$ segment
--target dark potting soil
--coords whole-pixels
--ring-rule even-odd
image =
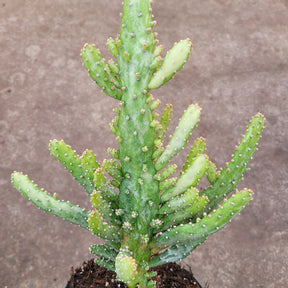
[[[74,270],[73,266],[71,269],[71,277],[67,284],[66,288],[128,288],[124,283],[117,280],[115,272],[110,271],[103,267],[99,266],[95,264],[93,258],[87,262],[84,262],[82,266]],[[157,288],[202,288],[196,283],[198,283],[193,276],[192,272],[182,268],[181,266],[175,263],[169,263],[150,269],[157,272],[157,276],[152,278],[157,284]]]

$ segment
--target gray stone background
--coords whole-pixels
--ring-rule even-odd
[[[82,261],[91,257],[88,246],[98,241],[90,233],[36,209],[10,185],[10,175],[13,170],[23,171],[51,193],[58,192],[59,198],[90,208],[89,200],[81,188],[55,158],[49,156],[48,145],[50,139],[63,139],[80,153],[86,148],[92,149],[101,161],[108,156],[106,149],[117,144],[107,125],[114,116],[112,110],[117,105],[117,101],[105,96],[87,75],[79,56],[80,50],[85,42],[96,43],[105,57],[109,57],[105,44],[108,37],[118,35],[120,19],[121,0],[26,0],[0,0],[0,173],[0,214],[0,287],[20,287],[62,287],[69,276],[70,267],[80,265]],[[255,192],[254,200],[243,213],[224,229],[211,237],[182,262],[190,266],[202,282],[210,281],[210,288],[287,287],[288,237],[288,209],[287,188],[288,136],[287,131],[288,115],[288,0],[245,0],[239,1],[225,0],[157,0],[152,9],[158,24],[155,29],[159,34],[158,38],[168,51],[175,41],[188,37],[193,40],[194,50],[189,61],[175,79],[153,93],[164,103],[174,103],[172,131],[185,108],[191,103],[198,103],[203,109],[200,123],[192,138],[202,135],[207,139],[208,154],[218,167],[223,167],[243,134],[250,118],[260,110],[266,117],[266,126],[259,148],[250,166],[251,170],[239,186],[252,188]],[[185,152],[175,159],[179,165],[185,160]]]

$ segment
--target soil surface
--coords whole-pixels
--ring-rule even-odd
[[[73,266],[71,269],[71,277],[67,284],[66,288],[124,288],[128,288],[124,283],[117,280],[115,272],[110,271],[105,268],[95,264],[93,258],[87,262],[84,262],[82,266],[74,270]],[[157,288],[200,288],[197,281],[194,277],[191,271],[186,270],[179,265],[174,263],[169,263],[150,269],[157,272],[157,276],[152,278],[157,284]]]

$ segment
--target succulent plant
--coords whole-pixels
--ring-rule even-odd
[[[172,177],[178,167],[170,162],[184,148],[200,117],[201,109],[197,104],[190,105],[184,113],[166,148],[163,143],[172,113],[172,105],[166,105],[160,118],[155,111],[161,102],[154,99],[150,91],[160,87],[172,78],[176,72],[182,68],[189,56],[192,46],[190,39],[183,40],[175,44],[162,60],[163,46],[158,44],[154,34],[150,0],[124,0],[120,33],[116,39],[108,38],[107,45],[114,59],[105,62],[99,49],[86,43],[81,53],[85,67],[91,77],[107,95],[119,100],[119,107],[114,110],[117,115],[110,125],[118,143],[118,149],[107,149],[112,159],[103,161],[101,166],[92,151],[87,150],[80,156],[62,140],[51,140],[50,151],[85,189],[91,200],[92,208],[88,211],[72,203],[58,200],[57,195],[52,195],[40,188],[24,174],[16,172],[12,173],[12,181],[15,187],[36,206],[43,210],[89,230],[104,240],[105,244],[91,246],[91,252],[96,255],[96,263],[116,272],[119,279],[126,283],[128,287],[156,287],[151,278],[154,274],[148,269],[165,263],[177,261],[186,257],[211,234],[217,232],[235,217],[252,200],[252,191],[247,189],[236,191],[236,185],[241,180],[256,149],[264,124],[264,117],[259,113],[253,117],[232,158],[223,170],[218,170],[205,153],[205,138],[197,138],[192,146],[178,178]],[[211,186],[201,191],[196,188],[199,180],[206,176]]]

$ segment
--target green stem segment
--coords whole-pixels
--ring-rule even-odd
[[[245,189],[239,192],[238,192],[233,195],[227,200],[225,200],[223,204],[221,204],[219,208],[211,213],[205,216],[200,220],[196,223],[190,222],[192,223],[185,224],[180,225],[163,233],[157,237],[155,239],[151,244],[154,253],[156,253],[160,250],[178,244],[182,244],[186,242],[194,242],[195,244],[203,242],[203,238],[206,238],[207,236],[216,232],[222,228],[229,222],[249,203],[252,198],[252,191]]]
[[[58,200],[56,194],[52,196],[42,189],[41,189],[28,178],[29,177],[21,173],[15,172],[12,175],[12,182],[15,187],[18,191],[35,205],[44,211],[59,217],[72,223],[80,226],[85,229],[89,229],[87,220],[88,220],[89,211],[87,211],[83,208],[75,205],[69,202],[62,201]]]
[[[248,165],[251,159],[257,148],[257,145],[261,137],[262,131],[264,126],[264,122],[265,118],[261,113],[257,113],[251,120],[249,124],[246,132],[242,138],[232,158],[225,168],[221,171],[220,175],[217,179],[212,186],[201,192],[201,194],[207,196],[210,202],[202,213],[206,212],[208,213],[214,209],[220,201],[221,201],[226,197],[234,190],[236,189],[236,186],[243,177],[244,173],[248,170]]]
[[[152,236],[152,230],[150,227],[151,220],[156,217],[160,200],[158,186],[158,182],[154,178],[156,171],[154,167],[152,154],[154,146],[154,129],[150,124],[152,121],[152,113],[147,98],[148,85],[152,75],[151,65],[153,61],[153,52],[155,41],[152,31],[153,24],[152,21],[150,1],[133,0],[135,1],[124,1],[120,36],[121,46],[119,55],[120,79],[122,86],[122,107],[119,116],[119,122],[118,126],[122,128],[118,130],[119,144],[119,156],[122,166],[122,171],[124,178],[120,185],[119,206],[123,211],[123,236],[124,242],[122,245],[126,252],[121,254],[122,261],[116,261],[116,271],[121,275],[121,262],[128,264],[131,259],[134,268],[136,269],[135,275],[142,275],[143,281],[146,281],[143,276],[151,254],[149,249],[148,244]],[[131,251],[133,251],[133,255],[130,255]]]

